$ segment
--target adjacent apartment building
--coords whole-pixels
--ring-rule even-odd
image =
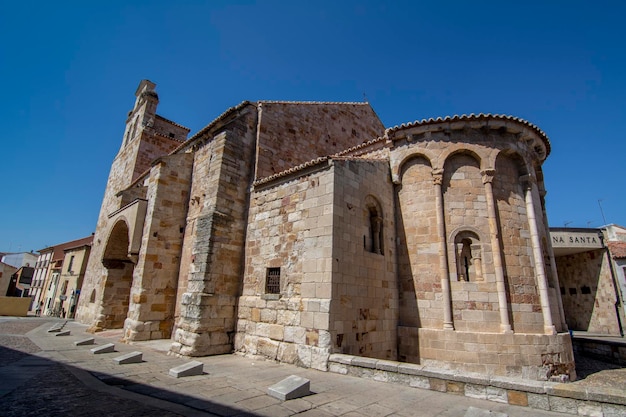
[[[35,265],[32,289],[33,302],[31,306],[31,311],[36,311],[39,304],[42,314],[55,315],[68,318],[74,318],[77,303],[81,293],[82,284],[93,239],[92,235],[87,237],[63,243],[45,248],[38,251],[40,255]]]

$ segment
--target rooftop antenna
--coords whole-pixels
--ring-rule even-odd
[[[565,221],[564,223],[564,227],[568,227],[568,225],[572,223],[572,221]]]
[[[363,92],[363,99],[365,103],[368,103],[368,99],[366,94],[367,93]]]
[[[601,213],[604,225],[608,225],[607,224],[604,214],[603,209],[601,203],[603,201],[602,199],[598,199],[598,203]]]

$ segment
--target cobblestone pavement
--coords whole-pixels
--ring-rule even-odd
[[[53,324],[63,320],[47,318],[21,318],[17,319],[0,319],[0,416],[7,416],[224,416],[299,416],[306,417],[347,416],[440,416],[444,417],[487,416],[549,416],[556,417],[564,414],[533,409],[387,383],[301,368],[269,361],[232,355],[196,358],[204,363],[205,375],[177,379],[168,376],[168,370],[190,360],[167,355],[163,350],[170,344],[156,341],[141,342],[130,345],[119,343],[120,332],[111,332],[95,335],[96,346],[111,342],[116,344],[114,353],[95,355],[90,352],[91,346],[75,346],[74,341],[93,336],[83,332],[87,327],[70,321],[66,328],[71,330],[71,336],[57,337],[45,331]],[[266,394],[267,388],[290,375],[297,375],[311,380],[312,395],[288,401],[280,401]],[[112,358],[133,351],[142,351],[143,363],[119,365]],[[596,361],[588,367],[602,368],[602,364]]]
[[[88,416],[159,416],[170,417],[183,415],[144,405],[140,402],[121,398],[112,398],[86,386],[63,365],[47,360],[38,373],[25,381],[3,397],[0,390],[0,416],[7,417],[36,416],[73,416],[77,417]],[[49,321],[44,318],[30,319],[0,321],[0,367],[8,367],[12,364],[19,364],[29,357],[43,351],[25,335]]]
[[[42,325],[42,322],[35,320],[15,320],[11,321],[0,321],[0,367],[5,366],[37,352],[42,350],[28,338],[25,334],[30,331]]]

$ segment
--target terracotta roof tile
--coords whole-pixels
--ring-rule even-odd
[[[189,131],[190,131],[190,129],[173,121],[166,118],[157,114],[154,116],[159,119],[175,126],[186,130]]]
[[[622,259],[626,258],[626,242],[622,242],[608,241],[607,245],[613,258],[618,259]]]
[[[468,115],[458,115],[433,118],[419,120],[394,126],[386,130],[386,135],[388,135],[402,129],[420,126],[447,122],[464,121],[493,119],[500,120],[510,120],[525,125],[536,132],[544,141],[546,148],[546,156],[550,154],[551,150],[550,142],[546,134],[539,128],[535,125],[525,120],[511,115],[485,114],[481,113],[477,115],[472,113]]]
[[[264,105],[264,103],[271,104],[286,104],[309,105],[366,105],[370,106],[368,102],[346,102],[324,101],[281,101],[265,100],[261,100],[257,102]]]
[[[64,250],[71,249],[87,245],[91,245],[93,241],[93,235],[87,237],[59,244],[53,246],[54,250],[51,261],[56,261],[64,259]]]

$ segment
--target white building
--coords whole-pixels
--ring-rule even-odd
[[[17,268],[28,266],[33,267],[39,256],[31,252],[17,252],[15,253],[8,253],[4,254],[0,260],[0,262],[13,266]]]

